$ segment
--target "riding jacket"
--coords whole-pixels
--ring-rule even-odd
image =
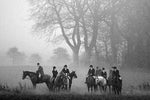
[[[113,77],[118,78],[119,78],[120,74],[119,75],[119,70],[114,71],[112,73]]]
[[[70,70],[68,69],[63,68],[62,71],[64,73],[67,75],[71,72],[68,71]]]
[[[107,76],[107,72],[106,71],[102,71],[102,75],[106,80]]]
[[[102,74],[102,73],[101,69],[97,69],[95,73],[95,76],[101,76]]]
[[[53,74],[53,78],[56,78],[58,73],[57,70],[53,70],[52,72]]]
[[[43,67],[41,66],[39,66],[38,70],[36,72],[38,75],[38,77],[40,73],[41,74],[41,78],[44,74]]]
[[[88,74],[90,76],[94,76],[95,74],[95,69],[93,68],[94,69],[89,69]]]

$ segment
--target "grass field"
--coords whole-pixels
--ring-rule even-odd
[[[93,94],[87,92],[87,88],[84,82],[85,82],[85,79],[88,68],[81,68],[77,70],[76,71],[78,78],[73,80],[72,89],[70,93],[65,93],[61,92],[57,93],[49,93],[48,89],[45,84],[38,84],[36,90],[33,90],[31,82],[29,79],[23,80],[22,79],[22,71],[24,70],[28,70],[35,71],[36,69],[37,68],[29,67],[18,67],[12,66],[10,67],[0,67],[0,100],[150,100],[150,71],[148,70],[137,69],[132,70],[126,69],[120,69],[120,71],[123,81],[123,86],[122,95],[116,96],[111,94],[105,93],[107,94],[103,94],[99,92],[95,93],[91,93]],[[51,70],[47,67],[43,67],[45,68],[45,73],[47,74],[51,74]],[[61,69],[60,67],[59,71]]]
[[[57,94],[41,95],[32,95],[18,94],[20,95],[16,94],[1,94],[0,96],[0,100],[150,100],[150,95],[131,95],[133,96],[129,95],[122,95],[118,96],[112,95],[105,95],[89,94],[83,94],[85,95],[81,94],[83,95],[77,94]]]

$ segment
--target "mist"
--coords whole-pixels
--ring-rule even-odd
[[[90,65],[93,65],[95,69],[98,65],[99,68],[105,67],[109,76],[109,71],[112,66],[117,66],[120,72],[121,76],[123,80],[123,92],[127,94],[134,93],[143,93],[137,88],[144,83],[150,83],[149,75],[150,69],[150,51],[150,12],[150,0],[92,0],[77,0],[73,2],[75,0],[70,0],[69,2],[65,0],[62,2],[58,0],[54,2],[51,0],[33,0],[30,1],[26,0],[15,0],[11,1],[5,0],[0,0],[0,48],[0,82],[4,84],[7,83],[11,87],[18,86],[18,83],[26,84],[31,87],[32,87],[30,79],[22,80],[22,75],[23,71],[30,71],[34,72],[38,69],[36,65],[38,61],[44,69],[44,73],[52,76],[52,69],[55,65],[59,73],[62,70],[63,66],[67,64],[70,71],[76,71],[78,78],[73,80],[72,92],[77,93],[87,93],[87,88],[85,83],[85,79]],[[37,89],[44,93],[48,91],[45,84],[39,84]]]

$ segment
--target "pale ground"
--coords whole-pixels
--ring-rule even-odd
[[[8,84],[8,86],[13,87],[19,86],[18,85],[18,83],[21,82],[22,84],[26,84],[27,86],[32,87],[31,81],[28,79],[22,80],[22,71],[25,70],[34,71],[38,68],[35,66],[36,67],[26,66],[1,66],[0,69],[0,83],[4,84]],[[131,87],[136,86],[143,83],[144,82],[150,82],[150,74],[148,70],[144,71],[140,69],[132,70],[121,70],[120,68],[120,72],[123,80],[123,92],[126,93],[130,93],[131,91]],[[85,78],[88,70],[88,66],[87,68],[71,68],[70,66],[70,71],[73,70],[75,70],[77,74],[78,78],[73,80],[72,89],[72,93],[82,94],[87,93],[87,87],[86,89]],[[31,92],[37,93],[44,94],[48,92],[48,90],[45,84],[41,84],[37,85],[37,91],[33,91]],[[44,72],[47,74],[51,75],[52,67],[48,66],[43,66],[44,68]],[[60,71],[62,67],[58,67],[58,71]],[[145,93],[143,92],[137,91],[137,93]],[[108,72],[108,69],[107,70]]]

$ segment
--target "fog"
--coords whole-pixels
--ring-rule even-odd
[[[150,24],[149,20],[150,16],[149,12],[150,10],[150,4],[149,0],[102,0],[82,0],[79,2],[81,0],[71,0],[68,2],[64,0],[64,2],[49,0],[15,0],[11,1],[5,0],[1,0],[0,3],[0,83],[4,84],[8,84],[10,87],[14,87],[18,86],[18,83],[26,84],[31,87],[32,87],[31,81],[28,79],[22,80],[22,71],[31,71],[35,72],[37,69],[36,63],[40,62],[44,69],[45,74],[48,74],[52,76],[52,67],[56,66],[58,71],[60,72],[65,64],[67,64],[70,71],[74,70],[77,74],[78,78],[73,80],[72,92],[77,93],[86,93],[87,89],[85,83],[85,79],[90,65],[92,64],[95,69],[98,65],[100,68],[105,67],[107,72],[108,73],[112,66],[117,66],[120,71],[123,81],[123,93],[131,93],[131,89],[135,89],[144,82],[150,83],[150,76],[149,72],[150,61],[149,63],[150,55]],[[48,91],[48,90],[45,84],[39,84],[37,87],[38,93],[44,93]]]
[[[32,86],[30,79],[28,78],[24,80],[22,80],[22,74],[24,73],[22,72],[26,70],[35,72],[37,70],[37,66],[1,66],[0,75],[0,80],[1,84],[8,84],[9,87],[14,88],[18,86],[20,81],[21,84],[26,84],[28,88],[29,87],[33,87]],[[131,92],[132,87],[136,87],[144,82],[150,82],[149,76],[150,77],[149,71],[144,70],[140,69],[136,69],[132,70],[128,69],[121,69],[120,71],[123,81],[123,94],[130,94]],[[74,93],[79,94],[83,94],[88,93],[87,90],[86,84],[83,82],[85,82],[85,78],[87,74],[88,68],[85,67],[75,68],[73,66],[69,66],[67,67],[71,70],[69,71],[75,70],[77,74],[78,78],[73,80],[72,88],[71,92]],[[38,84],[36,90],[34,91],[35,90],[29,91],[31,92],[33,91],[33,94],[48,94],[48,89],[44,83],[42,84]],[[52,75],[52,67],[54,66],[44,66],[43,64],[44,72],[45,74]],[[57,66],[58,73],[59,72],[62,70],[63,66]],[[142,93],[142,91],[136,90],[135,93]],[[109,69],[109,68],[107,68],[106,70],[108,73]]]

